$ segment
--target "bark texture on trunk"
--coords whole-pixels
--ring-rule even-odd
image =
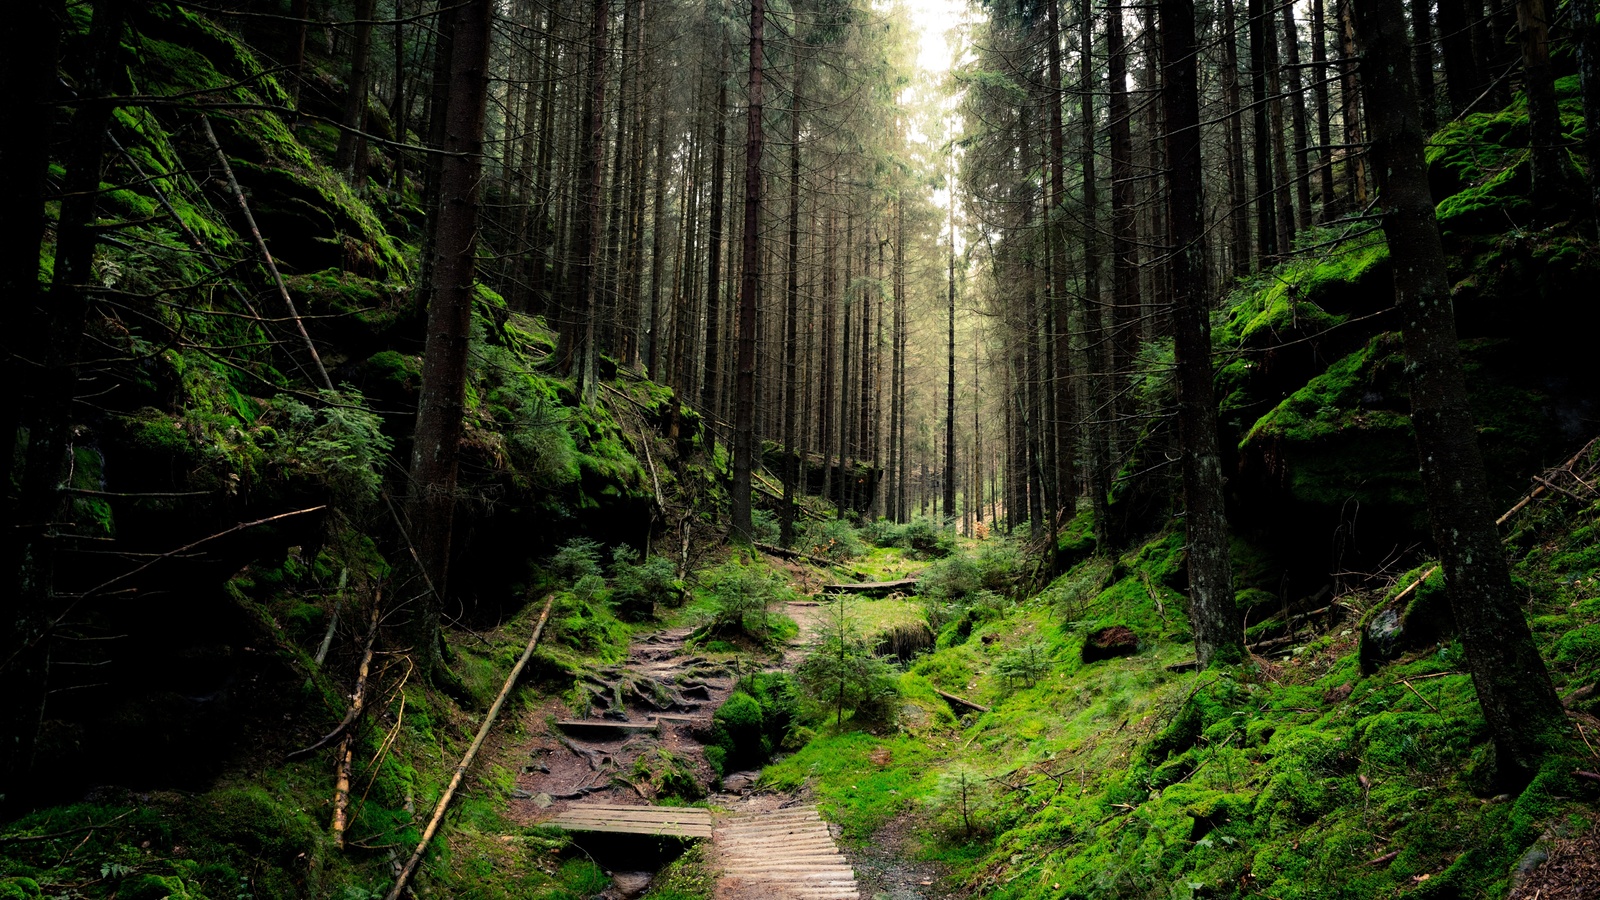
[[[763,48],[765,0],[751,0],[750,39],[749,101],[746,145],[742,275],[737,323],[738,337],[735,394],[735,428],[731,506],[731,527],[734,534],[746,542],[753,539],[751,491],[755,451],[755,389],[757,294],[761,272],[759,232],[762,203],[761,163],[763,148],[762,134],[763,88]]]
[[[1167,72],[1162,92],[1166,124],[1166,153],[1169,164],[1173,249],[1174,332],[1187,537],[1187,561],[1190,585],[1190,616],[1200,666],[1237,660],[1242,654],[1242,627],[1233,596],[1230,551],[1225,515],[1213,380],[1205,259],[1197,61],[1193,0],[1160,0],[1162,47]]]
[[[1411,386],[1412,418],[1431,525],[1468,666],[1506,778],[1528,774],[1569,727],[1512,587],[1504,548],[1498,536],[1462,371],[1445,256],[1428,182],[1416,87],[1411,77],[1411,52],[1401,0],[1353,0],[1361,49],[1361,67],[1384,230],[1394,264],[1394,286]]]
[[[450,62],[444,149],[439,175],[440,208],[434,220],[432,284],[422,371],[422,384],[409,477],[411,522],[416,549],[434,590],[424,591],[413,607],[410,633],[416,658],[426,676],[436,651],[441,594],[447,587],[468,366],[471,315],[476,267],[480,182],[492,12],[491,0],[468,0],[453,10],[453,46]]]

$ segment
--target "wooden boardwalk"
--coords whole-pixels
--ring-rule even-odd
[[[708,809],[693,807],[662,807],[595,804],[572,805],[551,819],[547,823],[571,831],[599,832],[653,836],[666,836],[688,839],[713,837],[711,813]]]
[[[812,805],[735,816],[720,823],[713,836],[714,863],[721,873],[714,896],[720,900],[860,900],[853,870],[836,848],[827,825]]]

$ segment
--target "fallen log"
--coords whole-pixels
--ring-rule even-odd
[[[886,595],[898,590],[913,590],[917,584],[917,579],[910,578],[891,581],[850,583],[826,585],[823,589],[824,593],[856,594],[869,596],[874,595]]]
[[[399,900],[438,829],[451,802],[467,771],[484,742],[512,688],[516,683],[536,647],[549,616],[555,597],[553,592],[548,597],[525,650],[511,671],[485,717],[472,743],[456,768],[451,780],[436,806],[433,815],[424,830],[417,846],[401,870],[394,885],[387,894],[385,900]]]
[[[824,568],[843,567],[843,563],[837,562],[821,557],[795,550],[758,542],[754,542],[753,546],[759,551],[763,553],[785,559],[797,559]],[[866,577],[860,572],[851,572],[858,577]]]
[[[980,712],[988,713],[991,709],[968,699],[934,688],[935,692],[941,697],[952,704],[971,709]]]

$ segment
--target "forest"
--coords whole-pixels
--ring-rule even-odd
[[[0,578],[0,900],[940,899],[1580,900],[1600,894],[1600,383],[1582,313],[1600,274],[1600,14],[1589,0],[15,0],[0,15],[0,236]]]

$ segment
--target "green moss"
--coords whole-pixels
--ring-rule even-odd
[[[1355,293],[1371,289],[1387,274],[1388,250],[1380,234],[1371,234],[1345,242],[1333,251],[1321,255],[1303,257],[1280,265],[1256,282],[1246,285],[1233,295],[1226,317],[1214,328],[1214,345],[1223,348],[1266,348],[1289,336],[1319,333],[1345,321]],[[1318,232],[1317,237],[1332,237]]]

